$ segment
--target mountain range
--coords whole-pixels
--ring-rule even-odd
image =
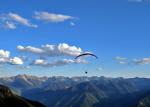
[[[13,92],[23,97],[31,100],[40,102],[48,107],[150,107],[150,79],[146,78],[121,78],[123,77],[118,78],[94,77],[60,77],[62,76],[56,77],[39,77],[27,75],[17,75],[19,76],[10,77],[6,77],[0,78],[0,84],[8,86]]]

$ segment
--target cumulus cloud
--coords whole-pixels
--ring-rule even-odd
[[[65,22],[63,21],[74,19],[74,17],[66,15],[60,14],[51,13],[42,11],[38,12],[34,12],[34,17],[35,19],[44,21],[49,22],[56,23],[61,22]]]
[[[150,58],[145,58],[138,60],[139,59],[134,59],[134,63],[137,64],[150,64]]]
[[[23,60],[18,57],[13,57],[15,58],[10,58],[9,61],[10,64],[15,65],[22,65],[24,63]]]
[[[21,56],[17,56],[23,61],[30,61],[32,59],[30,58],[29,57],[20,55]]]
[[[0,58],[0,64],[4,64],[17,65],[23,65],[24,61],[23,63],[23,59],[22,61],[19,57],[15,57],[13,58]]]
[[[11,58],[10,56],[10,52],[6,50],[0,50],[0,64],[7,64],[18,65],[22,65],[23,64],[23,60],[18,57]]]
[[[41,59],[37,59],[30,64],[36,66],[49,67],[54,67],[66,65],[71,64],[75,64],[82,63],[82,61],[79,62],[78,60],[78,62],[74,60],[70,59],[66,59],[58,60],[51,62],[47,62],[49,61]]]
[[[35,59],[37,60],[33,61],[31,65],[39,65],[44,66],[48,64],[49,63],[45,60],[41,59]]]
[[[0,58],[8,58],[10,56],[10,52],[9,51],[1,50],[0,51]]]
[[[70,64],[80,64],[81,63],[85,64],[88,62],[84,60],[79,60],[65,59],[61,59],[49,62],[46,60],[41,59],[37,59],[31,63],[31,65],[38,66],[49,67],[53,67],[62,66]]]
[[[67,58],[69,57],[72,56],[72,57],[77,56],[83,53],[82,49],[80,47],[72,46],[65,43],[61,43],[57,45],[50,45],[50,44],[47,44],[47,45],[42,45],[40,47],[33,47],[33,46],[21,46],[21,45],[17,46],[17,49],[19,51],[25,53],[20,56],[12,57],[12,56],[10,56],[10,52],[6,50],[0,50],[0,64],[8,64],[8,65],[19,65],[19,67],[20,69],[26,69],[26,66],[42,66],[42,67],[57,67],[58,66],[68,65],[68,64],[88,64],[88,62],[85,59],[80,58],[75,60],[74,58],[73,59],[61,59],[61,58],[64,58],[67,57]],[[54,57],[57,58],[57,60],[52,61],[52,59],[55,59],[51,57]],[[30,54],[35,54],[35,56],[31,55],[31,57],[29,57],[30,56]],[[25,56],[22,56],[22,55],[26,54]],[[30,53],[30,54],[27,54],[27,53]],[[29,56],[26,56],[26,55],[29,55]],[[16,66],[16,69],[18,66]],[[37,57],[39,58],[37,59]],[[28,58],[30,58],[29,60]]]
[[[16,47],[18,48],[17,49],[22,52],[30,52],[28,53],[32,52],[30,53],[41,54],[45,52],[42,50],[42,49],[30,46],[26,46],[26,47],[20,45]]]
[[[0,64],[4,64],[10,61],[9,60],[8,58],[7,58],[0,58]]]
[[[65,43],[61,43],[57,45],[52,45],[46,44],[48,45],[42,45],[41,47],[37,47],[27,46],[26,47],[22,46],[18,45],[20,46],[17,46],[17,49],[21,52],[26,52],[39,55],[42,56],[54,57],[59,56],[76,56],[82,53],[82,52],[81,48],[75,46],[71,46]]]
[[[0,64],[3,64],[8,62],[9,61],[10,53],[9,51],[4,50],[0,50]]]
[[[18,24],[23,25],[29,27],[33,27],[34,28],[39,27],[37,25],[30,23],[31,22],[27,19],[15,13],[9,13],[7,14],[2,14],[0,15],[1,23],[3,23],[3,25],[5,28],[12,29],[16,29],[16,27]]]
[[[79,64],[79,63],[88,64],[89,64],[89,62],[83,58],[78,58],[80,59],[76,59],[75,62]]]

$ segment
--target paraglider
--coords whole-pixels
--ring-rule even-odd
[[[85,71],[85,75],[86,74],[89,72]]]
[[[98,57],[92,53],[87,52],[82,54],[81,54],[75,57],[75,59],[77,59],[83,56],[92,56],[96,58],[97,60],[98,58]]]
[[[85,57],[86,56],[95,57],[93,58],[98,59],[98,57],[92,53],[88,52],[84,52],[86,53],[83,53],[75,57],[75,60],[79,60]],[[87,74],[88,74],[87,70],[86,69],[84,73]]]

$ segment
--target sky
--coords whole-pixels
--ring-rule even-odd
[[[150,35],[150,20],[150,1],[148,0],[59,0],[37,0],[35,3],[35,0],[13,0],[13,2],[9,0],[4,0],[0,2],[0,76],[12,76],[20,74],[26,74],[40,76],[95,76],[118,77],[145,77],[150,78]],[[89,56],[74,60],[75,57],[85,52],[89,52],[98,56],[98,60]],[[84,73],[87,70],[88,74]]]

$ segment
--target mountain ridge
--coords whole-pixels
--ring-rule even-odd
[[[45,106],[35,101],[28,100],[22,97],[16,95],[12,93],[10,89],[8,87],[1,85],[0,86],[0,106],[3,107],[11,107],[9,106],[18,107],[45,107]]]
[[[0,78],[0,84],[4,83],[13,90],[20,95],[28,99],[37,101],[47,106],[48,107],[111,107],[138,107],[136,106],[140,101],[141,99],[145,97],[146,96],[142,96],[144,93],[150,90],[150,79],[144,78],[121,78],[123,77],[116,78],[96,77],[97,76],[89,77],[72,77],[72,78],[60,76],[58,77],[40,77],[24,75],[18,75],[18,76],[6,78]]]

